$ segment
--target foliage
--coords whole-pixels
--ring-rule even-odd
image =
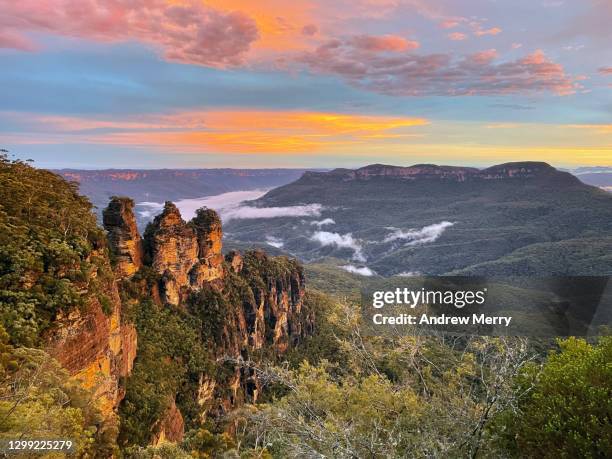
[[[570,458],[576,457],[591,458],[612,456],[612,366],[612,337],[603,337],[597,345],[592,345],[581,339],[571,338],[559,342],[560,351],[552,353],[542,367],[531,365],[525,368],[517,380],[516,392],[523,395],[515,406],[500,415],[492,429],[493,433],[499,435],[502,445],[517,457]]]
[[[192,431],[187,434],[181,446],[184,450],[189,451],[192,457],[199,459],[205,459],[218,457],[222,454],[235,448],[235,444],[233,438],[227,433],[215,434],[204,428],[200,428]]]
[[[58,363],[42,350],[20,347],[14,348],[6,342],[8,335],[0,327],[2,360],[0,364],[0,437],[4,439],[48,439],[57,438],[68,439],[74,442],[76,453],[82,457],[109,457],[114,451],[114,424],[104,425],[103,419],[89,393],[81,387],[79,383],[70,379],[68,374]],[[64,457],[56,454],[46,457]],[[38,452],[31,457],[40,457]]]
[[[412,336],[389,338],[363,336],[357,307],[332,301],[323,294],[309,292],[309,302],[318,310],[327,309],[326,319],[317,318],[317,334],[290,355],[290,367],[260,366],[261,379],[278,396],[266,405],[243,410],[237,437],[242,452],[265,447],[275,457],[308,457],[320,455],[330,457],[449,457],[474,456],[485,449],[491,452],[491,446],[485,430],[492,418],[515,400],[516,395],[512,388],[513,378],[532,356],[524,338],[457,338]],[[298,364],[300,354],[306,361]]]
[[[171,443],[164,443],[159,446],[137,447],[126,448],[123,452],[123,457],[126,459],[191,459],[194,457],[188,453],[179,446]]]
[[[126,384],[126,396],[120,408],[120,413],[122,420],[120,439],[121,444],[147,445],[152,434],[151,428],[168,407],[177,392],[183,394],[178,401],[182,413],[189,419],[193,417],[197,395],[193,392],[200,373],[211,373],[214,368],[200,337],[201,324],[198,319],[185,312],[158,306],[150,301],[142,301],[136,313],[135,321],[139,337],[138,354],[133,371]]]
[[[59,312],[83,307],[93,298],[102,294],[111,275],[105,264],[105,257],[96,256],[95,250],[103,250],[105,243],[104,233],[98,228],[89,201],[77,193],[77,186],[48,171],[36,169],[21,161],[11,161],[4,155],[0,155],[0,322],[9,334],[12,343],[30,346],[37,345],[43,332],[50,327],[53,320]]]

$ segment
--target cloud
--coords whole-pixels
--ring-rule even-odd
[[[226,221],[234,219],[263,219],[270,218],[293,217],[319,217],[324,206],[315,203],[315,204],[281,207],[262,207],[240,206],[233,209],[227,210],[223,214]]]
[[[315,36],[318,32],[318,27],[313,24],[309,24],[302,27],[302,34],[310,37]]]
[[[291,217],[319,217],[324,207],[320,204],[316,203],[303,205],[282,207],[252,207],[248,202],[259,198],[266,194],[268,190],[264,189],[254,190],[229,192],[201,198],[179,200],[175,202],[185,220],[189,220],[195,216],[196,210],[205,207],[213,209],[219,213],[223,222],[227,222],[236,219],[249,219]],[[151,202],[138,202],[137,206],[142,217],[149,217],[163,210],[163,203]]]
[[[55,34],[105,42],[124,42],[134,40],[150,44],[159,49],[166,59],[186,63],[217,67],[235,66],[242,64],[251,44],[259,38],[257,24],[250,16],[238,11],[227,12],[207,6],[203,2],[188,0],[178,3],[159,0],[60,0],[46,3],[36,0],[0,1],[2,12],[0,27],[13,33],[29,31]]]
[[[563,49],[565,51],[579,51],[585,48],[585,45],[583,44],[580,44],[576,45],[571,45],[563,46],[562,50]]]
[[[351,273],[360,275],[368,277],[376,275],[376,272],[365,266],[359,267],[357,267],[353,265],[344,265],[346,266],[341,266],[342,269]]]
[[[516,43],[512,43],[511,47],[513,48],[511,49],[519,49],[523,46],[522,43],[520,43],[514,42]]]
[[[397,52],[417,49],[421,45],[415,41],[410,41],[402,37],[394,35],[384,35],[380,36],[364,35],[359,35],[351,38],[352,44],[355,49],[370,52]]]
[[[485,29],[479,29],[474,31],[474,35],[479,36],[492,35],[496,35],[502,32],[502,29],[498,27],[491,27],[493,28]]]
[[[459,58],[455,58],[448,54],[427,54],[423,55],[407,52],[389,54],[385,53],[367,53],[355,47],[352,40],[329,40],[313,51],[301,54],[297,59],[312,72],[340,76],[353,86],[382,94],[406,96],[441,95],[463,96],[470,95],[501,95],[551,92],[560,95],[571,94],[582,88],[577,79],[566,74],[562,66],[547,58],[540,49],[514,61],[498,62],[495,50],[488,50]]]
[[[467,35],[463,33],[457,32],[452,33],[448,34],[448,38],[454,41],[461,41],[467,39]]]
[[[284,246],[284,242],[280,239],[272,236],[266,236],[266,243],[271,246],[279,249],[283,247]]]
[[[330,218],[326,218],[320,221],[313,221],[309,224],[314,225],[315,225],[320,228],[323,226],[327,225],[331,225],[335,224],[335,220],[334,220]]]
[[[452,19],[448,19],[443,21],[439,24],[441,28],[448,29],[454,28],[460,25],[460,21]]]
[[[413,229],[405,231],[398,229],[395,230],[382,241],[386,243],[400,240],[405,241],[405,245],[409,246],[423,244],[433,242],[440,237],[443,232],[449,227],[453,226],[455,224],[444,220],[443,222],[426,226],[419,230],[413,230]]]
[[[353,260],[365,262],[366,260],[362,252],[362,248],[358,241],[353,238],[351,232],[343,235],[337,233],[318,231],[311,236],[311,240],[318,242],[323,246],[333,246],[339,248],[347,248],[353,250]]]
[[[599,73],[603,75],[612,75],[612,67],[600,67],[598,70]]]
[[[0,48],[13,49],[21,51],[32,52],[37,50],[38,48],[33,42],[26,37],[22,35],[8,31],[0,31]]]
[[[421,275],[421,273],[417,271],[406,271],[395,274],[395,276],[402,277],[416,277]]]
[[[405,135],[397,130],[429,124],[426,119],[395,116],[358,115],[328,112],[241,110],[212,110],[207,112],[185,112],[165,114],[132,116],[122,119],[115,117],[100,118],[72,117],[0,112],[0,118],[10,118],[15,124],[20,124],[35,137],[35,131],[44,136],[55,138],[60,133],[64,143],[92,143],[118,145],[149,146],[154,148],[173,147],[184,152],[200,152],[204,151],[238,153],[299,153],[323,150],[335,146],[355,145],[360,143],[371,144],[372,140],[396,139],[398,135]]]

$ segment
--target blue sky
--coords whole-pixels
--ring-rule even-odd
[[[605,1],[489,1],[364,0],[325,2],[264,0],[260,1],[70,0],[13,2],[0,0],[0,58],[4,67],[0,75],[0,145],[21,158],[32,158],[40,167],[318,167],[357,166],[377,162],[407,165],[422,162],[483,166],[513,160],[544,160],[559,166],[612,165],[612,60],[611,41],[612,3]]]

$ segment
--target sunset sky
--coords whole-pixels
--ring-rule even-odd
[[[376,162],[401,165],[428,163],[484,166],[507,161],[542,160],[557,166],[612,165],[612,0],[603,0],[184,0],[0,0],[0,146],[21,158],[31,158],[41,167],[97,168],[102,167],[354,167]]]

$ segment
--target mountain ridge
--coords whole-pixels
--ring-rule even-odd
[[[375,164],[354,170],[341,169],[325,173],[306,173],[297,181],[274,189],[250,204],[259,207],[287,207],[317,204],[321,210],[314,220],[286,217],[273,220],[259,219],[228,222],[227,229],[238,244],[264,244],[271,239],[284,250],[310,263],[330,257],[366,264],[370,270],[382,275],[391,275],[409,272],[438,275],[457,271],[468,272],[472,266],[480,272],[484,263],[502,260],[494,266],[497,274],[552,273],[591,275],[611,272],[609,261],[599,253],[608,249],[612,230],[612,195],[596,187],[585,184],[569,173],[558,170],[546,163],[533,161],[504,163],[483,169],[428,165],[404,167]],[[550,263],[544,263],[545,254],[537,244],[550,243],[557,253],[549,254]],[[525,247],[519,261],[509,255]],[[583,240],[589,243],[558,244],[566,240]]]
[[[458,181],[521,178],[550,178],[555,177],[560,181],[574,182],[578,180],[572,174],[558,170],[546,162],[530,161],[523,161],[519,162],[508,162],[481,169],[475,167],[428,164],[417,164],[409,166],[399,166],[377,163],[364,166],[356,169],[338,168],[331,171],[305,171],[300,179],[310,179],[339,178],[343,180],[352,180],[369,179],[375,177],[394,177],[408,180],[431,179],[446,179]]]

